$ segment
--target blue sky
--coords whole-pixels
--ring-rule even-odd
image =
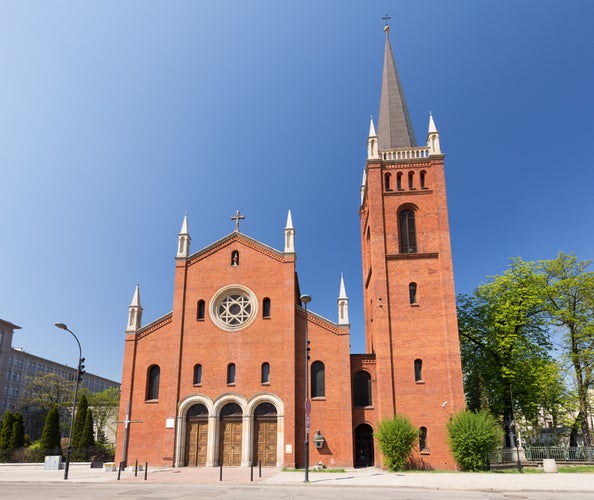
[[[465,293],[506,268],[510,258],[549,259],[562,249],[584,259],[593,259],[594,167],[592,158],[594,90],[594,3],[589,0],[415,1],[170,1],[0,2],[0,202],[0,318],[21,325],[12,344],[36,355],[75,365],[78,351],[72,337],[52,325],[63,321],[80,337],[88,371],[119,381],[128,308],[136,282],[140,282],[145,324],[171,311],[174,261],[178,231],[187,210],[194,252],[233,231],[231,217],[237,209],[246,215],[240,231],[282,251],[287,210],[291,208],[296,232],[297,265],[302,291],[312,295],[311,310],[336,321],[340,273],[344,275],[350,306],[352,352],[364,352],[364,341],[358,203],[370,114],[377,115],[384,46],[383,15],[390,13],[392,44],[418,141],[425,142],[429,112],[433,112],[445,157],[456,289]]]

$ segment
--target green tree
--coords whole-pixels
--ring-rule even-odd
[[[88,409],[88,401],[86,396],[83,392],[78,402],[74,419],[72,438],[72,460],[85,460],[83,448],[83,437],[84,427]]]
[[[59,413],[57,406],[53,406],[49,411],[46,417],[40,441],[40,449],[43,455],[52,454],[54,455],[61,454],[61,443]]]
[[[94,435],[94,428],[93,413],[91,409],[88,409],[86,413],[83,429],[81,436],[81,440],[79,446],[80,451],[80,455],[85,457],[84,460],[88,460],[93,452],[95,442]]]
[[[14,420],[12,426],[10,438],[10,450],[16,450],[23,447],[25,443],[25,432],[23,415],[20,413],[16,413],[14,416]]]
[[[548,311],[554,325],[562,330],[564,334],[563,340],[565,353],[573,369],[577,393],[579,411],[576,420],[581,425],[581,432],[586,446],[592,446],[591,430],[589,425],[591,410],[589,404],[589,391],[594,383],[594,273],[587,271],[591,261],[578,261],[575,255],[560,252],[556,259],[540,262],[541,268],[546,278],[546,294]]]
[[[547,322],[546,304],[543,292],[545,281],[534,262],[525,262],[518,258],[513,260],[509,268],[501,275],[492,277],[491,281],[478,287],[471,296],[461,295],[458,299],[458,315],[464,378],[468,409],[476,411],[486,409],[502,420],[510,420],[514,414],[510,392],[513,392],[514,403],[529,420],[537,417],[539,410],[537,400],[543,378],[542,370],[550,363],[549,353],[551,344]]]
[[[87,395],[89,407],[93,409],[93,415],[95,426],[97,430],[97,440],[104,445],[107,441],[106,436],[108,429],[115,435],[115,429],[110,429],[117,418],[119,406],[120,392],[119,388],[113,387],[98,393],[91,393]]]
[[[419,435],[419,430],[413,426],[409,419],[405,416],[396,415],[393,419],[385,419],[380,422],[376,433],[381,450],[386,460],[386,467],[391,471],[403,470],[406,468],[410,454]]]
[[[0,432],[0,460],[5,461],[9,460],[13,450],[11,446],[11,441],[12,429],[15,419],[15,415],[9,411],[5,411],[2,422],[2,426]]]
[[[502,435],[502,430],[494,418],[486,412],[473,412],[467,410],[454,415],[447,425],[448,433],[448,443],[451,451],[457,463],[466,471],[477,471],[485,469],[488,463],[488,456],[500,446]]]
[[[62,407],[72,401],[74,386],[74,381],[55,373],[48,373],[41,375],[37,375],[30,379],[23,392],[20,398],[20,404],[33,407],[38,408],[45,414],[54,406]]]

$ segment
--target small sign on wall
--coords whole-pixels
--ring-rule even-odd
[[[174,418],[167,418],[166,421],[166,427],[167,429],[174,428]]]
[[[292,444],[286,444],[285,447],[285,453],[288,454],[292,454]]]

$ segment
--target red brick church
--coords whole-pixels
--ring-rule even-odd
[[[446,424],[450,415],[465,408],[463,392],[444,173],[444,159],[434,121],[430,116],[426,145],[417,145],[386,28],[385,54],[377,134],[372,120],[368,140],[368,154],[361,187],[360,211],[366,340],[366,354],[351,354],[347,294],[341,277],[336,323],[308,309],[309,297],[302,295],[296,271],[295,234],[290,211],[284,231],[284,250],[275,249],[240,232],[240,213],[235,214],[235,232],[191,254],[187,215],[178,237],[172,312],[143,326],[138,285],[130,306],[126,335],[116,461],[139,461],[161,466],[247,466],[260,462],[264,466],[303,467],[307,456],[309,465],[321,462],[329,467],[381,466],[382,458],[374,433],[380,420],[399,414],[408,416],[420,431],[413,461],[422,468],[452,469],[456,466],[446,444]],[[306,340],[313,346],[306,361]]]

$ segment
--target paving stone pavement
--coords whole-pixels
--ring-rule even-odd
[[[309,483],[318,485],[337,486],[393,487],[422,489],[488,491],[543,491],[594,492],[594,473],[544,473],[540,474],[528,473],[487,473],[433,472],[413,472],[391,473],[376,468],[349,469],[339,473],[327,472],[309,472]],[[146,481],[155,483],[252,484],[290,485],[304,482],[304,472],[287,472],[277,468],[262,468],[261,477],[258,468],[251,469],[247,467],[223,468],[221,481],[221,472],[219,468],[153,468],[149,467],[146,476]],[[64,470],[45,470],[43,464],[0,464],[0,482],[55,482],[64,481]],[[118,472],[101,469],[91,469],[89,464],[74,463],[70,465],[68,482],[118,482]],[[119,473],[121,482],[145,482],[145,472],[141,469],[135,473],[133,466]]]

